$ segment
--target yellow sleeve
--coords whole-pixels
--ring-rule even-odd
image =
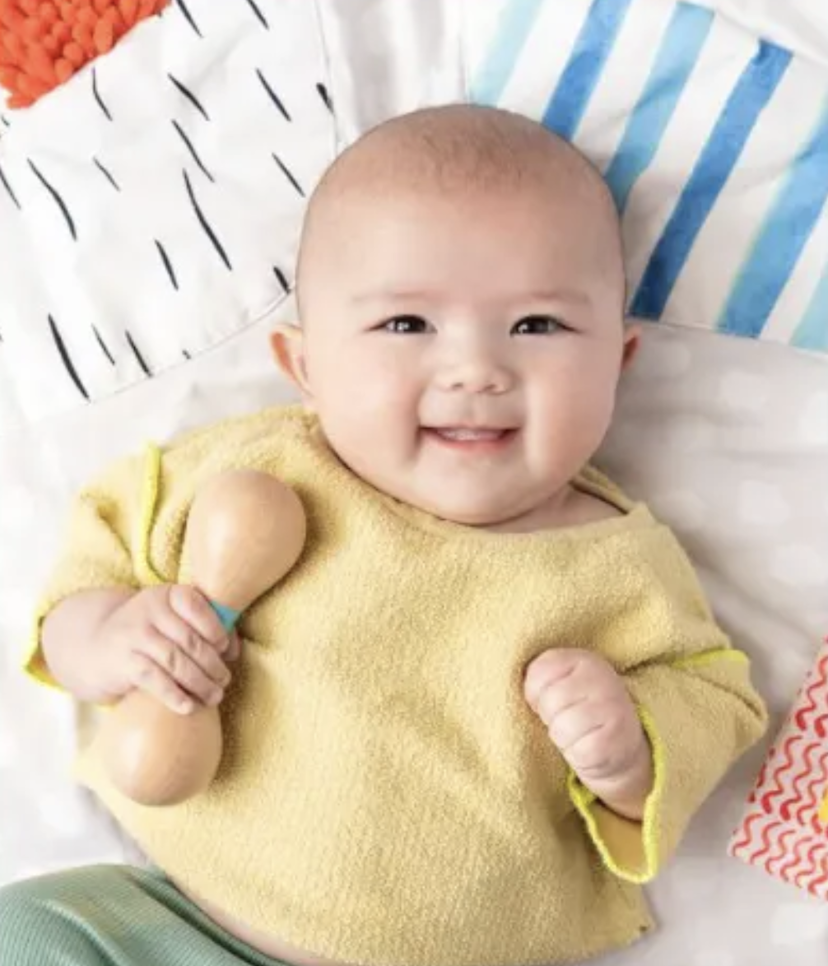
[[[731,646],[725,634],[715,625],[689,561],[677,568],[675,559],[669,561],[667,571],[681,574],[681,581],[670,580],[669,626],[639,628],[641,634],[664,633],[660,656],[654,657],[655,647],[644,645],[649,658],[621,670],[652,749],[654,768],[654,787],[646,803],[641,823],[620,817],[604,805],[571,773],[569,777],[569,793],[605,866],[621,879],[640,884],[651,881],[676,849],[691,818],[737,758],[761,737],[768,723],[765,705],[751,684],[748,657]]]
[[[162,449],[151,444],[139,455],[117,462],[80,493],[71,510],[63,554],[53,572],[37,608],[23,666],[29,676],[42,683],[57,687],[43,660],[40,641],[42,623],[51,610],[68,597],[83,591],[110,588],[138,588],[177,580],[187,515],[199,480],[222,470],[257,465],[262,451],[271,454],[274,436],[283,437],[285,430],[304,433],[305,417],[301,406],[273,408],[187,431]]]
[[[83,591],[120,587],[135,588],[157,581],[147,562],[146,546],[158,483],[158,451],[150,450],[146,457],[135,457],[117,462],[78,495],[71,509],[64,541],[64,550],[51,574],[36,610],[32,631],[23,663],[24,671],[36,681],[54,687],[58,687],[48,670],[41,651],[41,630],[43,622],[52,609],[69,597]]]

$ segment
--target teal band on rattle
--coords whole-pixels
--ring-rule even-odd
[[[223,626],[226,631],[231,631],[240,617],[242,612],[220,604],[214,601],[210,601],[210,605],[218,616]]]

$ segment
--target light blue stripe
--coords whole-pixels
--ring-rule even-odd
[[[633,110],[620,143],[605,175],[620,213],[624,210],[631,189],[641,174],[652,161],[665,130],[703,47],[715,15],[708,9],[682,2],[677,5],[660,44],[656,58],[643,91]]]
[[[211,600],[210,603],[212,608],[218,616],[225,630],[229,632],[234,627],[241,615],[241,611],[234,610],[234,609]]]
[[[828,198],[828,108],[823,113],[807,144],[792,163],[741,269],[718,321],[717,328],[723,332],[755,338],[759,337],[777,301],[787,282]]]
[[[828,351],[828,264],[827,264],[806,311],[793,335],[792,343],[796,348],[820,351]]]
[[[772,96],[792,57],[790,52],[761,40],[757,52],[743,71],[715,125],[679,197],[672,214],[650,258],[631,304],[630,313],[649,319],[659,319],[698,234],[732,171],[761,112]]]
[[[567,139],[572,139],[602,72],[605,64],[632,0],[593,0],[588,13],[566,65],[545,110],[542,121],[545,126]]]
[[[493,105],[497,104],[511,75],[517,60],[535,21],[538,11],[545,0],[507,0],[501,11],[499,23],[485,60],[478,69],[477,75],[471,85],[469,94],[471,102]]]

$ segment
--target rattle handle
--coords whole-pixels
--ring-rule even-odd
[[[221,604],[208,598],[208,602],[218,617],[225,631],[229,632],[232,631],[241,616],[242,611]]]

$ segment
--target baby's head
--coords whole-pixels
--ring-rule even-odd
[[[301,244],[296,286],[301,325],[292,335],[275,335],[276,354],[301,387],[306,403],[316,410],[328,441],[341,460],[366,481],[395,498],[452,521],[479,526],[502,524],[539,511],[558,498],[601,443],[613,414],[618,378],[636,343],[635,331],[624,326],[625,289],[619,228],[612,199],[600,176],[574,148],[529,119],[495,109],[457,105],[420,111],[381,124],[345,151],[326,173],[310,201]]]

